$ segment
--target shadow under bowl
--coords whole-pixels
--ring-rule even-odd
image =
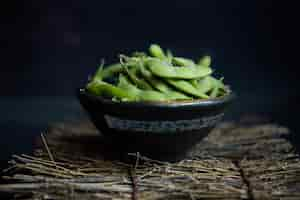
[[[231,92],[223,97],[214,99],[164,102],[118,102],[105,98],[89,94],[85,89],[79,89],[77,94],[81,104],[98,130],[105,136],[105,139],[114,150],[122,153],[126,156],[129,153],[133,153],[138,152],[143,155],[154,159],[166,161],[178,161],[184,158],[188,151],[196,144],[206,137],[219,121],[223,118],[225,110],[232,101],[235,95]]]

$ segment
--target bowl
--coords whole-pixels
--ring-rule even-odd
[[[235,96],[232,92],[222,97],[212,99],[202,100],[175,101],[171,102],[118,102],[103,97],[91,95],[84,89],[79,89],[77,93],[80,103],[87,112],[91,120],[97,128],[104,136],[113,149],[121,152],[125,155],[129,153],[138,152],[142,155],[158,160],[171,161],[177,161],[183,159],[189,150],[196,144],[209,134],[209,133],[224,116],[224,112]]]

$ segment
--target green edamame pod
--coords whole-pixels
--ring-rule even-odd
[[[211,98],[215,98],[219,96],[220,92],[221,89],[225,90],[225,87],[223,83],[222,82],[223,78],[220,79],[220,80],[213,78],[212,77],[214,87],[210,95]]]
[[[166,57],[166,59],[169,64],[173,63],[172,62],[173,57],[174,57],[171,51],[172,50],[167,49],[166,54],[167,59]]]
[[[210,91],[214,86],[214,81],[211,76],[207,76],[203,78],[202,78],[198,80],[197,79],[197,84],[196,86],[197,90],[203,93],[206,93]]]
[[[141,90],[136,87],[130,83],[130,82],[125,76],[121,75],[120,74],[118,87],[128,92],[131,96],[135,96],[135,98],[138,102],[139,100],[148,101],[159,101],[168,100],[168,97],[162,93],[161,93],[157,91],[149,90]]]
[[[195,88],[197,87],[198,83],[198,79],[191,79],[190,82]]]
[[[126,76],[122,74],[120,74],[119,77],[119,82],[117,86],[124,91],[126,91],[130,96],[134,96],[135,98],[133,99],[138,100],[139,90],[136,86],[132,85]]]
[[[198,62],[198,65],[205,67],[210,67],[211,63],[211,57],[207,55],[202,57],[201,57]]]
[[[141,78],[138,78],[137,74],[138,70],[137,68],[133,68],[129,69],[126,67],[125,66],[125,70],[132,82],[139,88],[143,89],[150,90],[152,89],[151,85],[146,82],[146,81]]]
[[[185,80],[171,79],[166,79],[167,82],[179,90],[191,95],[195,96],[196,97],[203,98],[205,99],[210,97],[204,93],[200,91],[196,88],[189,82]]]
[[[135,52],[130,56],[120,55],[119,63],[114,64],[104,67],[103,62],[86,86],[86,90],[90,93],[99,96],[106,96],[110,97],[114,100],[127,101],[159,101],[182,100],[195,98],[196,99],[202,99],[213,98],[225,95],[231,91],[223,84],[222,79],[218,80],[211,76],[213,72],[211,68],[211,57],[207,55],[200,58],[197,63],[190,59],[186,58],[173,56],[170,50],[164,51],[158,44],[152,44],[149,48],[150,56],[143,52]]]
[[[99,96],[99,95],[103,95],[111,97],[116,97],[119,99],[123,99],[134,100],[135,98],[134,96],[130,95],[131,94],[125,91],[127,90],[123,90],[113,85],[102,81],[96,80],[97,81],[90,82],[86,87],[88,91],[92,94]]]
[[[169,100],[189,100],[193,99],[193,98],[186,95],[178,91],[172,90],[164,92],[167,96]]]
[[[163,51],[160,46],[156,44],[152,44],[151,46],[150,44],[149,51],[150,55],[152,55],[154,57],[161,59],[165,59],[166,57]]]
[[[147,65],[149,69],[154,75],[165,78],[185,79],[195,79],[204,77],[211,74],[212,72],[211,68],[194,66],[188,67],[173,67],[164,62],[158,60],[152,59],[146,62]]]
[[[100,66],[96,72],[92,80],[102,80],[106,78],[109,78],[113,76],[118,73],[120,73],[123,69],[120,63],[116,63],[116,64],[109,65],[105,67],[103,67],[103,65]]]
[[[140,69],[140,72],[143,77],[156,89],[162,92],[164,92],[168,91],[168,86],[162,81],[152,75],[152,73],[143,66],[142,66],[138,69]]]
[[[134,68],[138,66],[140,61],[142,61],[140,60],[145,58],[141,57],[129,57],[125,55],[119,55],[120,63],[124,69],[126,67],[130,68]]]
[[[142,66],[140,68],[141,73],[150,84],[156,89],[161,92],[166,94],[166,95],[175,99],[192,99],[192,98],[178,91],[176,91],[171,88],[163,81],[153,76],[150,71],[145,68],[146,67]]]
[[[219,88],[216,84],[212,91],[210,95],[211,98],[216,98],[218,96],[218,92]]]
[[[190,59],[179,57],[173,57],[172,61],[172,65],[173,64],[176,66],[185,66],[189,67],[191,66],[195,66],[195,63]]]

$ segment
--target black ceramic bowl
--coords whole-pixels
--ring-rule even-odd
[[[203,138],[207,136],[214,126],[222,119],[225,109],[232,100],[234,96],[231,92],[225,97],[206,100],[180,101],[172,102],[116,102],[105,98],[92,95],[86,92],[85,89],[79,89],[78,95],[81,105],[85,108],[94,124],[101,132],[105,137],[106,140],[111,142],[112,147],[119,150],[125,154],[129,152],[139,152],[144,155],[154,159],[172,161],[181,160],[191,147],[192,147]]]

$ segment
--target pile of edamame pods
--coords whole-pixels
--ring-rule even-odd
[[[90,80],[86,86],[87,91],[91,94],[110,98],[116,101],[173,101],[214,98],[224,96],[230,92],[228,88],[223,84],[223,79],[217,79],[212,76],[211,61],[211,56],[202,56],[197,63],[192,60],[187,58],[173,56],[170,50],[164,52],[162,48],[156,44],[152,44],[149,48],[149,54],[142,52],[135,52],[130,56],[120,55],[120,62],[104,67],[103,63]]]

